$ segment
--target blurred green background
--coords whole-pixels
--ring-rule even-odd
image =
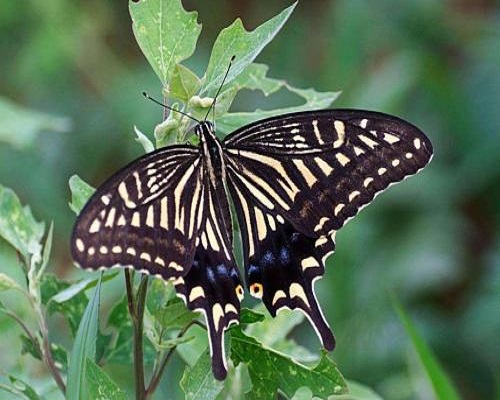
[[[434,141],[435,159],[421,174],[389,190],[337,235],[337,253],[329,259],[326,276],[318,285],[318,295],[339,343],[333,355],[346,377],[368,384],[387,399],[431,399],[428,386],[418,372],[414,355],[408,351],[408,341],[391,305],[391,292],[399,296],[465,399],[491,399],[498,395],[500,379],[500,88],[500,9],[495,1],[430,1],[302,0],[278,37],[267,47],[257,61],[269,64],[271,77],[282,78],[299,87],[344,91],[334,106],[372,109],[395,114],[418,125]],[[0,135],[0,183],[15,190],[23,202],[31,206],[37,219],[55,222],[55,247],[51,269],[60,276],[71,277],[78,274],[69,257],[69,236],[74,217],[67,205],[69,199],[68,178],[75,173],[96,186],[114,171],[144,151],[133,139],[133,125],[150,134],[163,112],[140,96],[142,89],[159,96],[160,84],[134,40],[126,1],[21,0],[3,2],[0,14],[0,97],[58,117],[46,119],[47,129],[34,140],[23,139],[31,130],[30,120],[9,121],[0,108]],[[281,11],[291,1],[182,1],[186,9],[198,10],[203,29],[197,52],[186,64],[201,75],[207,64],[211,46],[219,30],[240,16],[249,30]],[[0,335],[1,372],[22,371],[32,379],[42,379],[46,370],[28,356],[19,357],[18,328],[2,319]],[[249,110],[290,105],[297,100],[279,93],[269,99],[251,92],[240,93],[232,110]],[[309,325],[304,324],[293,332],[298,342],[318,351],[318,343]],[[12,269],[13,253],[0,242],[1,270]],[[129,379],[129,371],[123,370],[123,383]]]

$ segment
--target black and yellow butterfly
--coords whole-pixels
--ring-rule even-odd
[[[198,123],[194,130],[200,141],[199,146],[177,145],[156,150],[134,161],[106,181],[90,199],[79,216],[73,232],[71,248],[75,261],[84,268],[96,269],[118,265],[126,266],[173,281],[177,292],[190,309],[203,312],[208,328],[213,371],[216,378],[224,379],[227,369],[223,343],[225,330],[239,319],[240,305],[244,292],[233,252],[233,237],[230,197],[233,202],[242,237],[246,286],[252,295],[262,300],[272,316],[284,308],[298,309],[305,313],[326,349],[331,350],[336,346],[334,337],[315,297],[314,284],[324,273],[325,260],[335,249],[335,233],[388,186],[416,173],[431,160],[432,146],[429,140],[418,128],[396,117],[376,112],[338,109],[295,113],[267,119],[240,128],[221,141],[216,137],[213,124],[206,120]]]

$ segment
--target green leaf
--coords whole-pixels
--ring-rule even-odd
[[[77,175],[72,175],[69,180],[69,186],[71,191],[72,197],[71,203],[68,204],[73,212],[78,215],[81,210],[91,196],[95,191],[95,189],[84,181]]]
[[[12,289],[16,290],[23,291],[23,290],[18,283],[4,273],[0,273],[0,292],[6,291]]]
[[[216,380],[213,375],[211,365],[211,359],[209,354],[206,350],[198,359],[192,367],[186,366],[183,376],[180,382],[181,387],[184,391],[186,400],[215,400],[222,390],[225,382]]]
[[[0,98],[0,121],[3,121],[0,125],[0,140],[9,143],[15,147],[22,148],[32,145],[38,134],[45,132],[65,132],[69,130],[71,126],[70,120],[66,118],[58,117],[25,108],[18,105],[4,98]]]
[[[61,291],[54,296],[49,300],[58,303],[63,303],[73,298],[79,294],[91,288],[96,286],[100,281],[105,282],[112,279],[118,275],[119,271],[115,271],[108,274],[103,274],[102,277],[91,279],[93,278],[86,279],[72,284]]]
[[[240,312],[240,324],[251,324],[263,321],[265,320],[265,315],[257,312],[251,309],[246,308],[242,308]]]
[[[204,119],[207,114],[208,109],[210,108],[213,102],[213,98],[208,97],[202,98],[195,96],[190,99],[188,106],[189,106],[189,113],[194,117],[200,120]],[[237,87],[234,86],[227,89],[220,93],[217,99],[215,107],[215,117],[217,118],[223,115],[227,112],[231,105],[238,91]],[[212,110],[207,118],[210,119],[212,116]]]
[[[11,190],[0,185],[0,236],[14,247],[27,260],[30,255],[36,258],[40,259],[41,246],[40,243],[43,237],[44,231],[44,224],[35,220],[29,207],[27,206],[23,207],[15,193]]]
[[[172,97],[182,101],[185,103],[193,96],[197,93],[201,85],[201,81],[196,74],[186,67],[180,64],[176,64],[173,73],[172,77],[170,81],[168,91],[166,94]]]
[[[336,365],[324,351],[318,365],[310,367],[300,364],[288,357],[264,346],[255,339],[244,334],[238,326],[231,328],[231,357],[236,366],[241,362],[246,363],[252,382],[252,389],[247,395],[247,399],[275,399],[279,389],[279,391],[289,398],[293,396],[297,390],[304,386],[309,387],[314,396],[324,399],[331,395],[345,393],[347,389],[347,385]]]
[[[304,314],[296,311],[288,310],[282,310],[275,318],[267,317],[262,322],[253,324],[246,329],[246,333],[257,338],[263,344],[271,347],[281,340],[285,339],[287,335],[291,332],[291,330],[304,321]],[[262,305],[257,308],[257,311],[264,311],[264,307]]]
[[[38,281],[39,280],[41,280],[41,276],[45,271],[48,264],[52,248],[53,230],[53,222],[51,222],[45,241],[43,248],[42,257],[42,262],[39,270],[37,274]]]
[[[86,359],[95,360],[97,335],[98,331],[98,319],[100,298],[101,282],[100,280],[86,308],[79,326],[74,342],[70,357],[67,382],[67,391],[66,395],[69,400],[87,398],[87,366]]]
[[[357,382],[351,381],[347,381],[348,385],[349,393],[344,394],[332,397],[331,400],[384,400],[370,388],[364,385]]]
[[[146,153],[152,152],[154,150],[154,146],[150,139],[144,134],[135,126],[134,127],[134,131],[137,136],[135,140],[140,143]]]
[[[68,355],[66,349],[60,345],[51,342],[51,351],[55,366],[64,373],[67,371],[68,361]],[[42,357],[37,348],[34,346],[32,341],[25,335],[21,333],[20,337],[22,345],[21,354],[29,354],[36,359],[42,361]]]
[[[142,0],[135,2],[129,0],[129,9],[133,23],[133,31],[140,48],[165,87],[169,83],[176,64],[190,57],[194,52],[201,29],[201,24],[197,23],[197,12],[186,12],[183,8],[180,0]]]
[[[437,399],[442,400],[456,400],[460,399],[457,391],[448,376],[431,350],[426,343],[424,339],[418,332],[415,326],[398,301],[394,299],[393,303],[400,320],[408,336],[410,337],[412,346],[418,357],[431,384]]]
[[[155,310],[152,314],[156,319],[159,324],[165,329],[168,330],[181,328],[185,326],[194,319],[197,319],[197,314],[189,310],[184,303],[180,298],[176,298],[169,301],[165,306],[160,309]]]
[[[93,400],[125,400],[126,396],[125,392],[119,388],[117,384],[94,362],[90,359],[86,358],[87,383],[88,387],[88,397]]]
[[[303,98],[306,101],[301,105],[265,111],[258,109],[254,112],[243,112],[227,113],[217,120],[217,129],[223,132],[229,133],[243,126],[261,119],[280,115],[288,113],[321,109],[329,107],[341,92],[318,92],[313,89],[299,89],[285,83],[283,86],[288,90]]]
[[[236,56],[226,80],[226,84],[230,82],[251,64],[256,57],[263,49],[275,36],[283,26],[291,14],[297,4],[295,3],[279,14],[250,32],[245,30],[241,21],[238,17],[229,27],[223,29],[218,36],[214,44],[202,87],[201,92],[210,95],[215,94],[215,92],[221,84],[232,56]]]
[[[262,91],[265,96],[268,96],[276,92],[283,87],[287,83],[283,80],[275,79],[266,77],[269,68],[266,64],[251,63],[231,84],[238,87],[238,89],[258,90]]]
[[[24,381],[18,378],[8,374],[8,379],[13,386],[11,386],[0,384],[0,389],[3,389],[11,393],[30,400],[41,400],[41,399],[33,388],[28,384]]]
[[[185,334],[184,336],[193,337],[193,340],[186,344],[180,344],[176,349],[176,351],[185,362],[190,365],[194,365],[199,358],[207,348],[207,331],[198,325],[193,325]]]

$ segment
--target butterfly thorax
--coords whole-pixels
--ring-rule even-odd
[[[195,132],[199,137],[204,161],[212,184],[215,188],[220,183],[225,181],[225,166],[223,160],[223,156],[221,144],[218,138],[216,137],[214,125],[208,121],[203,121],[195,127]]]

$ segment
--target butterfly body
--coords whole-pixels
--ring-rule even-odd
[[[224,330],[238,321],[243,290],[233,251],[231,198],[241,231],[246,285],[253,296],[262,300],[273,317],[282,309],[298,309],[307,316],[325,348],[332,350],[336,342],[314,294],[314,283],[323,276],[326,258],[335,250],[335,233],[388,186],[416,173],[431,160],[432,146],[429,140],[419,129],[405,121],[386,114],[357,110],[325,110],[290,114],[256,122],[241,128],[221,140],[216,137],[213,124],[205,120],[194,128],[200,140],[199,146],[178,145],[156,150],[136,160],[114,175],[98,189],[81,212],[73,230],[72,253],[75,261],[84,268],[95,269],[117,265],[128,266],[171,280],[190,309],[201,311],[207,322],[214,375],[223,380],[227,370],[223,344]]]

